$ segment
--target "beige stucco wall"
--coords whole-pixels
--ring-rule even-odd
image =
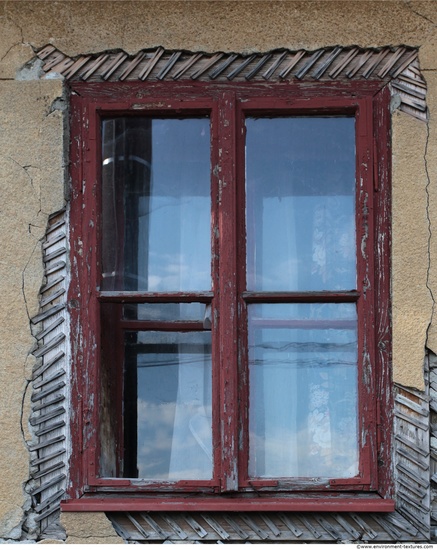
[[[33,49],[52,44],[68,55],[121,48],[130,53],[160,45],[166,48],[213,51],[265,51],[273,48],[312,49],[336,44],[369,47],[404,44],[420,47],[420,62],[429,86],[428,101],[431,115],[429,126],[397,111],[393,117],[393,371],[396,383],[423,389],[424,350],[426,343],[437,353],[437,315],[433,315],[433,296],[437,296],[436,222],[437,218],[437,128],[436,124],[437,102],[437,2],[433,1],[242,1],[124,1],[67,2],[9,1],[0,2],[0,270],[0,445],[0,538],[19,538],[24,508],[29,505],[22,488],[28,476],[28,457],[24,443],[28,405],[25,391],[32,364],[27,355],[34,344],[29,327],[29,316],[36,314],[38,292],[42,279],[40,240],[44,233],[48,214],[61,208],[64,203],[62,112],[50,109],[54,100],[62,94],[62,81],[32,80],[16,80],[22,65],[33,57]],[[70,542],[87,542],[89,535],[106,543],[105,536],[115,535],[103,515],[63,514]],[[24,436],[20,430],[24,395]]]
[[[1,435],[0,454],[0,484],[2,488],[0,496],[0,538],[15,535],[22,519],[22,506],[26,504],[23,492],[23,483],[27,480],[29,471],[29,460],[21,431],[21,413],[24,405],[24,430],[29,412],[27,399],[22,403],[33,362],[27,357],[35,342],[30,333],[29,318],[38,312],[38,291],[42,281],[41,247],[40,242],[46,228],[47,214],[63,206],[62,116],[58,111],[50,112],[51,103],[62,93],[61,83],[56,81],[34,82],[17,82],[11,81],[0,81],[0,293],[2,297],[0,311],[0,431]]]

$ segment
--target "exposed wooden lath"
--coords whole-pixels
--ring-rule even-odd
[[[429,400],[426,393],[395,386],[395,414],[394,423],[395,445],[395,477],[396,489],[395,494],[397,511],[422,533],[424,537],[428,537],[430,532],[430,449]]]
[[[121,51],[79,56],[75,58],[68,57],[52,46],[46,46],[36,54],[43,62],[43,70],[47,73],[59,73],[69,80],[81,80],[93,82],[186,80],[247,82],[252,81],[315,81],[373,79],[381,81],[382,85],[391,81],[393,94],[399,95],[399,108],[422,120],[426,120],[426,83],[420,72],[416,49],[403,46],[378,49],[364,49],[356,47],[343,48],[339,46],[311,51],[300,50],[296,52],[284,50],[246,55],[231,53],[194,53],[182,51],[167,51],[162,48],[143,50],[132,56]]]
[[[208,543],[220,541],[228,543],[267,542],[287,542],[294,543],[317,542],[358,541],[377,543],[400,541],[412,541],[423,540],[417,529],[396,512],[389,514],[330,513],[327,509],[326,513],[195,513],[186,514],[166,513],[113,513],[107,514],[116,530],[124,540],[131,542],[148,543],[167,541],[176,542],[201,542]]]
[[[437,533],[437,428],[437,355],[430,351],[428,353],[429,376],[430,422],[431,431],[430,438],[430,468],[431,490],[431,525],[433,533]]]
[[[66,402],[67,382],[68,322],[66,308],[67,270],[67,226],[64,211],[51,217],[42,247],[45,272],[45,282],[40,291],[40,313],[32,319],[37,346],[33,353],[36,360],[32,376],[32,392],[31,396],[32,410],[29,422],[33,430],[34,440],[30,447],[31,457],[30,465],[32,481],[28,484],[32,500],[34,520],[40,523],[40,533],[43,538],[47,527],[53,537],[54,525],[57,525],[60,509],[60,502],[65,492],[67,473],[67,437],[68,423]],[[55,531],[59,538],[60,530],[58,526]]]

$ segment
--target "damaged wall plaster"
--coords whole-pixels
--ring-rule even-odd
[[[50,113],[50,107],[55,98],[63,94],[61,83],[56,81],[38,82],[11,82],[0,81],[0,175],[1,189],[0,220],[0,293],[4,298],[0,312],[0,430],[2,437],[0,452],[2,494],[0,498],[0,538],[20,539],[24,508],[29,506],[28,496],[23,493],[23,485],[29,475],[29,458],[21,429],[21,417],[28,419],[28,393],[23,397],[29,378],[32,361],[28,357],[29,352],[34,346],[34,340],[30,332],[29,319],[38,312],[38,295],[42,280],[41,248],[40,241],[45,231],[48,213],[63,206],[64,202],[63,181],[64,176],[62,135],[63,121],[59,112]]]
[[[220,51],[267,51],[278,47],[315,49],[333,44],[373,47],[390,44],[406,44],[419,47],[421,64],[428,82],[428,104],[430,108],[429,143],[436,142],[435,113],[437,109],[437,32],[437,2],[384,2],[362,1],[334,2],[234,2],[110,2],[93,2],[91,10],[89,2],[0,2],[0,247],[0,292],[4,297],[0,311],[0,428],[3,435],[0,451],[0,538],[20,539],[23,510],[29,504],[22,488],[29,474],[28,458],[19,419],[28,417],[28,394],[23,397],[32,364],[27,355],[35,344],[29,329],[29,319],[38,309],[37,297],[42,280],[41,243],[49,213],[57,211],[64,206],[63,134],[65,121],[57,107],[51,112],[52,103],[62,95],[62,80],[32,81],[39,76],[40,66],[26,64],[34,55],[34,49],[50,43],[70,55],[121,47],[129,53],[161,45],[169,49]],[[433,147],[427,146],[427,130],[424,124],[400,113],[395,113],[393,127],[393,272],[394,376],[397,383],[422,389],[424,350],[428,328],[428,346],[437,351],[437,326],[429,324],[432,312],[432,295],[437,296],[437,268],[433,220],[437,215],[437,156]],[[103,514],[63,514],[62,518],[70,542],[90,542],[89,533],[95,534],[96,542],[113,542],[114,533]]]
[[[426,190],[428,182],[425,169],[424,156],[427,139],[427,125],[403,113],[397,111],[392,114],[393,171],[392,178],[392,308],[393,330],[393,378],[399,384],[420,389],[424,389],[423,366],[427,328],[431,319],[432,303],[430,292],[426,285],[428,273],[429,222],[426,209],[427,197]]]
[[[103,513],[73,513],[65,513],[61,514],[61,521],[68,535],[65,543],[69,544],[123,544],[124,541],[118,536],[110,522]]]

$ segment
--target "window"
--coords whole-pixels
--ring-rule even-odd
[[[370,82],[352,91],[326,85],[304,90],[295,84],[255,85],[158,83],[153,85],[76,85],[80,92],[72,97],[73,129],[72,263],[76,277],[70,292],[76,377],[73,391],[75,447],[72,460],[72,498],[105,509],[148,507],[179,509],[196,504],[207,509],[235,509],[322,509],[330,498],[337,509],[385,511],[393,509],[387,488],[390,465],[380,436],[385,425],[379,404],[388,384],[376,352],[376,330],[388,332],[387,258],[378,257],[378,239],[388,237],[386,224],[388,192],[378,187],[387,180],[387,93],[377,95]]]

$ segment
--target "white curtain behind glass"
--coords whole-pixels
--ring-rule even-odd
[[[138,249],[139,278],[144,280],[148,291],[155,292],[201,291],[211,289],[210,257],[210,169],[209,146],[209,119],[186,119],[182,120],[154,120],[152,126],[152,163],[150,197],[141,198],[140,234],[142,242]],[[210,351],[204,354],[188,352],[183,342],[179,347],[178,383],[170,455],[168,480],[189,479],[208,479],[212,478],[211,362]]]

